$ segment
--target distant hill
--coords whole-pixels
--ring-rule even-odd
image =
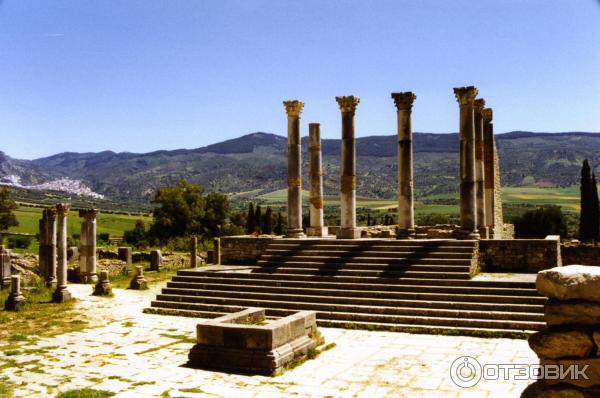
[[[201,148],[154,152],[145,154],[105,152],[95,153],[63,153],[30,161],[13,159],[0,151],[0,183],[15,184],[27,188],[39,186],[61,189],[72,186],[75,194],[91,191],[114,201],[147,203],[152,197],[157,187],[171,185],[182,179],[202,184],[208,189],[226,192],[269,192],[286,187],[286,137],[259,132]],[[581,161],[587,157],[600,173],[600,133],[569,132],[565,133],[537,133],[516,131],[496,136],[499,151],[503,184],[513,186],[567,186],[577,183]],[[415,167],[415,188],[418,196],[436,193],[456,192],[458,188],[458,138],[456,133],[447,134],[414,133]],[[396,138],[393,134],[357,138],[357,190],[361,197],[394,198],[396,194]],[[338,192],[340,141],[328,139],[323,141],[325,194],[334,196]],[[307,159],[305,136],[303,143],[305,167]],[[66,179],[78,181],[81,185],[64,183]]]

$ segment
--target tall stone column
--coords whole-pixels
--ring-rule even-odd
[[[328,228],[324,226],[324,217],[323,182],[322,157],[320,123],[309,123],[309,169],[310,191],[310,226],[307,230],[307,235],[315,237],[324,237],[328,236]]]
[[[489,237],[495,239],[502,239],[504,226],[501,195],[500,178],[500,174],[496,148],[493,129],[493,110],[490,108],[486,108],[482,111],[484,126],[484,160],[486,215],[486,226],[489,232]]]
[[[97,224],[96,220],[98,211],[94,209],[79,210],[79,217],[84,219],[81,225],[80,244],[80,257],[79,255],[80,273],[83,283],[97,283],[98,279],[96,265],[96,236]]]
[[[288,225],[287,238],[300,238],[305,237],[302,225],[302,199],[301,156],[300,125],[300,115],[305,104],[298,100],[283,101],[288,117]]]
[[[477,217],[477,228],[481,238],[486,240],[488,237],[488,230],[486,226],[486,212],[485,189],[484,153],[484,122],[482,114],[486,102],[482,99],[475,99],[474,104],[475,140],[476,156],[476,195]]]
[[[197,266],[197,258],[198,260],[197,254],[197,250],[198,244],[196,235],[191,238],[191,247],[190,260],[191,258],[190,264],[191,268],[196,268]]]
[[[64,203],[56,205],[57,219],[57,232],[58,253],[57,276],[57,286],[52,298],[54,303],[61,303],[71,299],[71,295],[67,288],[67,216],[70,208],[70,204]]]
[[[473,86],[454,88],[454,92],[460,108],[460,189],[460,213],[461,225],[458,233],[458,237],[464,239],[479,239],[480,236],[477,230],[476,191],[475,180],[476,175],[475,146],[474,102],[479,91]]]
[[[413,102],[416,98],[415,94],[411,92],[403,92],[401,93],[392,93],[391,96],[395,103],[397,110],[397,119],[398,151],[397,155],[398,165],[398,224],[397,235],[398,239],[414,238],[415,234],[414,221],[413,167],[413,151],[412,134],[411,115]]]
[[[56,208],[47,208],[43,210],[42,218],[39,222],[40,245],[39,248],[39,263],[40,273],[46,286],[51,288],[55,288],[57,283],[56,273],[57,269],[56,261],[57,253],[57,239]]]
[[[342,121],[342,139],[340,171],[341,171],[340,184],[341,216],[341,227],[337,236],[340,239],[357,239],[361,237],[361,230],[356,227],[356,165],[355,142],[354,117],[356,108],[361,99],[355,96],[342,96],[336,98],[341,111]]]

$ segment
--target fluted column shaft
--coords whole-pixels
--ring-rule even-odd
[[[56,275],[57,271],[56,256],[57,258],[57,233],[56,210],[55,208],[47,208],[43,210],[42,218],[39,222],[40,243],[39,250],[39,261],[40,273],[44,279],[45,286],[53,288],[56,287],[57,281]]]
[[[322,159],[320,123],[309,123],[309,169],[310,191],[310,226],[307,230],[307,234],[310,236],[322,237],[328,235],[327,229],[324,225],[324,217],[323,182]]]
[[[96,254],[97,242],[96,243],[97,213],[98,213],[96,209],[79,210],[79,216],[84,219],[81,225],[80,244],[80,256],[79,260],[80,264],[80,274],[84,283],[98,283]]]
[[[341,172],[340,181],[341,221],[341,227],[337,238],[344,239],[359,239],[361,231],[356,226],[356,164],[355,139],[354,118],[356,107],[360,101],[359,97],[351,96],[344,96],[335,98],[338,103],[341,111],[342,121],[342,138],[340,172]]]
[[[495,201],[494,188],[495,184],[494,165],[494,153],[493,118],[493,112],[491,108],[485,108],[482,112],[483,121],[484,143],[484,164],[485,186],[486,225],[488,232],[490,238],[500,238],[495,236]]]
[[[398,167],[397,184],[398,182],[398,223],[397,238],[413,238],[415,233],[414,224],[414,204],[413,181],[413,148],[411,119],[412,105],[417,96],[411,92],[405,92],[403,93],[392,93],[392,97],[395,103],[397,110],[397,117],[398,151],[397,155]]]
[[[488,238],[488,233],[486,225],[486,211],[485,188],[484,150],[484,124],[482,112],[486,102],[482,99],[475,99],[474,104],[475,142],[476,157],[476,195],[477,217],[477,228],[481,238],[486,239]]]
[[[56,205],[57,219],[57,234],[58,252],[57,275],[57,287],[53,295],[53,302],[63,302],[69,300],[71,296],[67,289],[67,217],[70,206],[71,205],[64,203]]]
[[[474,86],[454,88],[455,95],[460,107],[460,126],[459,130],[460,140],[460,214],[461,224],[459,234],[459,238],[470,239],[479,239],[479,234],[477,230],[476,191],[475,180],[476,175],[475,152],[474,101],[478,91]]]
[[[304,104],[303,102],[296,100],[284,101],[288,119],[288,226],[287,237],[292,238],[300,238],[305,236],[302,227],[302,190],[301,167],[301,152],[300,129],[300,117]]]

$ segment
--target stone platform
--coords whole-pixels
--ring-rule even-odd
[[[309,351],[313,349],[322,342],[316,323],[316,313],[311,311],[302,311],[274,321],[267,321],[265,317],[265,309],[257,308],[251,308],[204,322],[197,325],[197,343],[189,353],[189,366],[208,369],[268,375],[275,375],[281,373],[291,362],[307,355]]]

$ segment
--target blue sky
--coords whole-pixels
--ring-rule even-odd
[[[446,133],[458,130],[458,107],[451,88],[474,84],[495,112],[496,133],[514,130],[549,131],[600,131],[600,2],[596,0],[365,1],[157,0],[90,1],[0,0],[0,149],[13,157],[29,159],[65,151],[85,152],[107,150],[143,152],[160,149],[194,148],[257,131],[285,134],[286,120],[282,100],[299,98],[306,102],[301,124],[305,136],[309,122],[321,122],[324,138],[337,138],[340,134],[340,116],[334,96],[354,94],[362,98],[356,114],[357,136],[395,133],[395,110],[389,93],[412,90],[417,94],[413,115],[413,131]]]

